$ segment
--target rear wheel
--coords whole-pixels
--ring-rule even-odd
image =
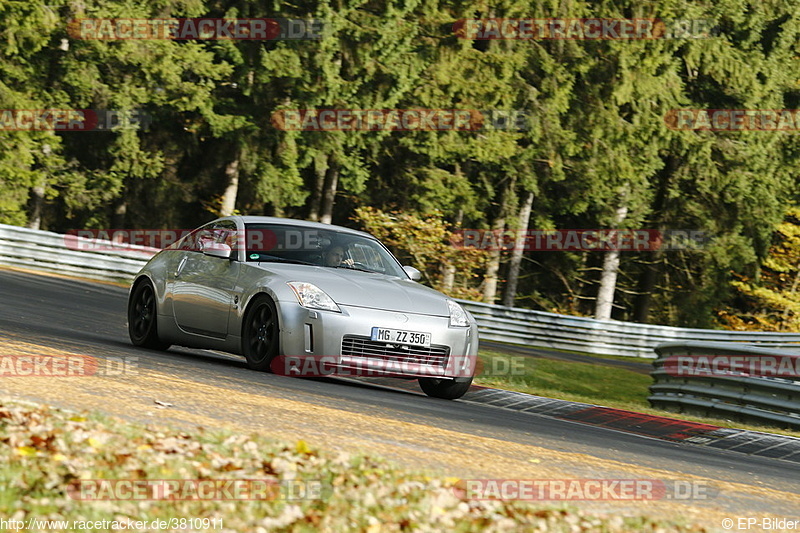
[[[134,345],[152,349],[161,350],[167,349],[170,345],[160,340],[157,331],[157,312],[155,292],[151,283],[147,280],[138,283],[131,294],[128,304],[128,321],[129,337]]]
[[[270,369],[270,363],[278,355],[279,335],[277,312],[274,302],[268,296],[257,296],[251,304],[245,316],[242,339],[243,354],[247,361],[248,366],[252,369],[265,371]]]
[[[461,378],[457,380],[451,379],[445,379],[424,377],[418,379],[420,387],[425,394],[431,397],[451,400],[460,398],[468,391],[472,383],[472,378]]]

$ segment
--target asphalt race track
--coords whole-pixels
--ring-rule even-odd
[[[369,450],[399,462],[456,477],[519,478],[659,478],[701,480],[713,488],[710,498],[689,502],[664,502],[664,515],[677,513],[710,521],[725,517],[767,516],[797,519],[800,515],[800,463],[659,440],[569,421],[464,402],[432,399],[422,394],[331,379],[297,379],[250,371],[238,356],[175,347],[165,353],[134,348],[128,340],[125,315],[127,290],[116,286],[0,269],[0,356],[11,354],[21,346],[40,347],[43,353],[61,352],[82,354],[111,362],[132,361],[135,368],[127,373],[89,378],[49,377],[0,377],[0,394],[76,409],[93,409],[139,421],[226,426],[286,438],[302,438],[320,447]],[[592,508],[609,510],[607,502],[592,502]],[[173,406],[161,410],[155,401],[167,403]],[[630,510],[637,502],[627,502],[625,509]],[[649,506],[647,512],[658,512],[657,506]]]

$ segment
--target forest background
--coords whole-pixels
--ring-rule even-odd
[[[0,0],[0,110],[87,109],[134,111],[150,117],[148,127],[99,132],[19,131],[0,126],[0,222],[60,232],[85,228],[190,229],[223,214],[271,215],[322,221],[366,229],[385,241],[404,262],[423,270],[423,282],[458,297],[569,314],[683,326],[797,331],[800,324],[800,214],[797,183],[800,170],[799,123],[782,131],[698,131],[670,128],[667,118],[680,109],[776,110],[800,108],[800,19],[795,1],[545,1],[301,1],[293,3],[233,1]],[[90,40],[73,38],[68,22],[85,18],[172,18],[177,17],[284,18],[322,21],[324,28],[318,39],[224,40]],[[285,131],[272,123],[275,112],[298,109],[422,109],[515,110],[528,116],[526,129],[463,131]],[[581,229],[697,230],[714,237],[697,248],[669,251],[563,251],[463,250],[450,242],[459,230]],[[496,18],[701,20],[711,32],[654,39],[477,39],[458,34],[459,20]]]

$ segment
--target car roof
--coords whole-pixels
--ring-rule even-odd
[[[222,217],[216,220],[239,220],[244,224],[278,224],[308,228],[312,228],[331,231],[332,230],[353,235],[361,236],[372,239],[377,239],[368,233],[340,226],[335,225],[296,219],[261,216],[244,216],[239,215],[235,216]]]

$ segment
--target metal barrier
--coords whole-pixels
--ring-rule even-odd
[[[480,328],[481,339],[546,348],[602,355],[616,355],[651,358],[655,357],[654,349],[663,343],[683,341],[756,343],[760,346],[778,348],[800,346],[800,333],[746,332],[684,328],[608,320],[604,321],[587,318],[459,300],[462,305],[475,316]]]
[[[91,239],[0,224],[0,264],[79,276],[95,279],[118,281],[130,281],[146,262],[158,249],[135,245],[131,245],[96,239]]]
[[[800,342],[800,334],[738,332],[682,328],[615,321],[601,321],[587,318],[459,300],[462,305],[475,316],[483,339],[529,346],[602,355],[617,355],[653,358],[655,347],[666,342],[685,341],[704,341],[757,343],[762,346],[785,347]],[[0,224],[0,264],[4,264],[105,280],[129,281],[158,249],[79,237]]]
[[[746,346],[737,346],[726,343],[681,342],[661,345],[656,348],[658,358],[653,362],[654,370],[650,373],[654,380],[648,399],[652,406],[670,411],[720,418],[727,418],[742,422],[768,423],[794,429],[800,428],[800,349],[778,350]]]

